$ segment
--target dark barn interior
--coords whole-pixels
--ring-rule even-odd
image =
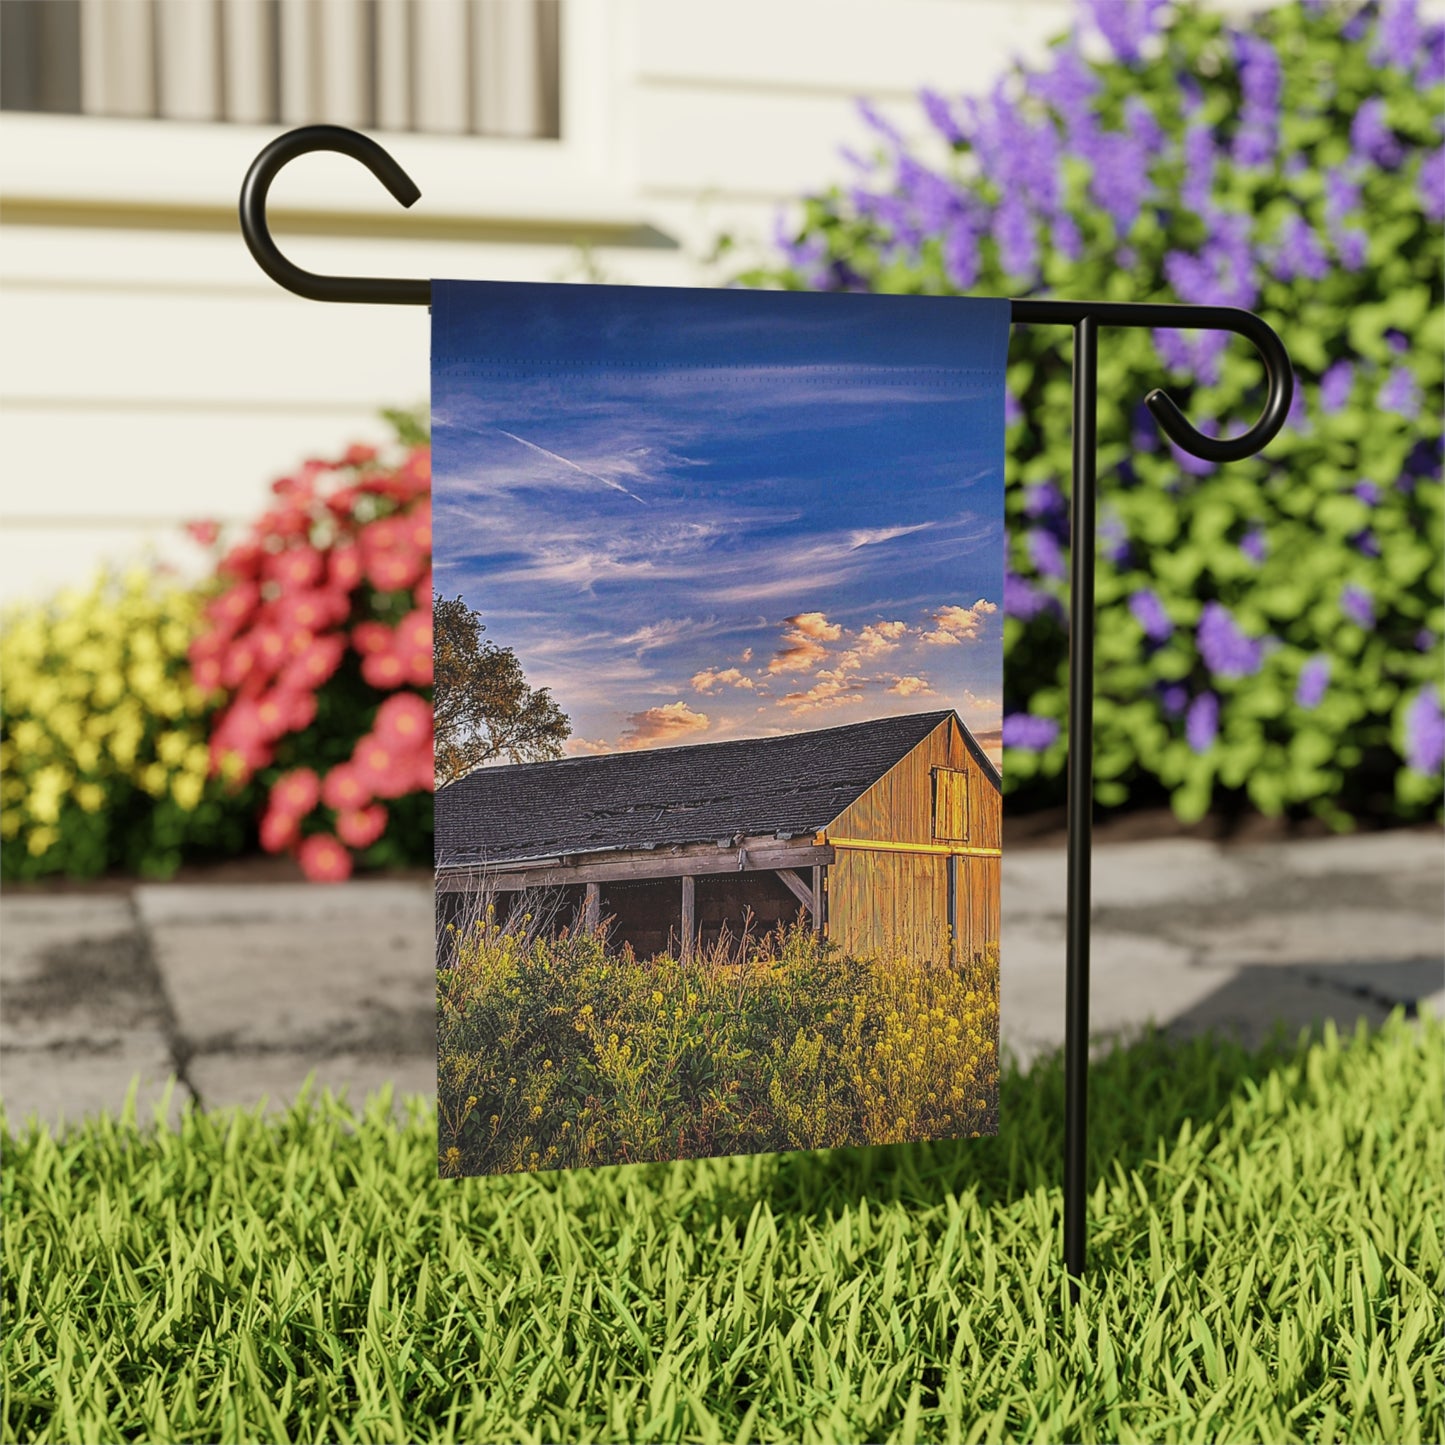
[[[773,872],[706,875],[695,879],[696,947],[709,954],[724,936],[735,949],[746,934],[753,942],[780,927],[806,918],[806,911]],[[665,952],[676,956],[681,943],[682,911],[680,879],[672,878],[606,883],[600,889],[600,920],[608,926],[608,940],[614,947],[629,944],[638,958],[649,958]],[[486,898],[499,925],[518,924],[526,913],[547,933],[584,926],[585,890],[581,884],[547,888],[495,892]],[[468,927],[484,908],[483,893],[445,892],[437,894],[438,925],[443,931],[448,924]]]

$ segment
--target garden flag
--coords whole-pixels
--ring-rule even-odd
[[[432,282],[439,1170],[457,1176],[993,1134],[997,1129],[1004,384],[1010,308],[1006,300],[438,281]]]

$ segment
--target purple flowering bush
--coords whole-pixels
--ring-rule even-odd
[[[927,139],[909,140],[864,104],[879,149],[853,162],[854,183],[805,200],[800,226],[781,238],[785,260],[739,279],[792,288],[1174,301],[1247,307],[1277,328],[1296,366],[1296,401],[1286,428],[1261,457],[1219,467],[1181,454],[1158,431],[1140,399],[1163,384],[1203,431],[1234,436],[1254,422],[1263,404],[1263,370],[1249,344],[1216,332],[1105,330],[1100,347],[1096,788],[1105,806],[1166,790],[1181,819],[1221,806],[1318,813],[1342,829],[1363,815],[1423,816],[1440,809],[1445,560],[1441,473],[1445,314],[1440,261],[1445,237],[1445,28],[1421,22],[1412,3],[1285,4],[1237,25],[1186,0],[1090,0],[1042,69],[1012,68],[985,99],[921,96]],[[1059,800],[1065,752],[1070,346],[1063,328],[1018,327],[1007,368],[1009,565],[1005,589],[1005,788],[1025,806]]]

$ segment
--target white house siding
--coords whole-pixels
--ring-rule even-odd
[[[424,308],[332,305],[304,301],[276,287],[250,259],[234,220],[244,170],[282,126],[2,113],[0,125],[0,603],[35,598],[143,550],[192,571],[201,559],[179,527],[197,516],[242,522],[263,508],[267,484],[303,459],[389,435],[378,409],[426,401],[430,326]],[[298,265],[338,273],[699,285],[718,279],[705,259],[720,230],[735,234],[745,257],[767,245],[780,204],[848,174],[839,147],[870,148],[853,99],[866,94],[907,131],[919,132],[918,87],[982,94],[1014,55],[1037,60],[1073,17],[1071,0],[566,0],[563,25],[563,138],[560,142],[374,132],[421,186],[422,200],[404,213],[363,168],[339,156],[305,156],[278,178],[271,195],[278,239]],[[280,217],[289,207],[308,211],[319,234],[289,235]]]

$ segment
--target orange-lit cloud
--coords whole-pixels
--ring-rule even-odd
[[[637,749],[674,742],[708,729],[710,722],[708,715],[695,712],[682,700],[651,708],[629,715],[628,726],[618,740],[617,748],[626,750]]]
[[[822,612],[807,612],[785,619],[787,627],[783,638],[784,644],[767,666],[770,673],[797,673],[811,671],[829,655],[824,643],[839,640],[843,630],[840,624],[830,623]]]
[[[755,689],[754,681],[734,667],[724,669],[705,669],[693,675],[690,683],[696,691],[707,694],[717,691],[720,687],[727,686],[751,691]]]
[[[904,697],[923,695],[933,695],[936,691],[927,680],[921,677],[909,675],[898,677],[891,686],[886,689],[888,693]]]
[[[795,715],[831,707],[841,706],[861,699],[862,693],[856,682],[834,675],[817,683],[809,690],[786,694],[780,702]]]
[[[852,649],[864,657],[873,657],[881,655],[894,649],[908,632],[907,624],[901,621],[887,621],[863,626],[857,635]]]
[[[922,641],[937,645],[954,645],[977,639],[986,616],[997,611],[997,604],[980,599],[967,609],[956,605],[944,606],[933,614],[934,630],[923,633]]]
[[[612,745],[604,741],[573,737],[566,741],[565,748],[568,753],[574,756],[595,755],[608,753],[614,751]]]

